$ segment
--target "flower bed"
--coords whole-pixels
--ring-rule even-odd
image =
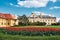
[[[42,36],[46,35],[44,36],[56,35],[60,35],[60,28],[48,28],[36,27],[29,27],[23,28],[11,27],[4,27],[6,28],[2,28],[3,31],[1,32],[5,34],[16,35],[22,35],[26,36],[24,35],[29,36]],[[1,27],[0,29],[1,30]]]

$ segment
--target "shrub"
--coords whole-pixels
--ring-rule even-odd
[[[36,22],[36,25],[42,25],[42,26],[47,24],[44,22]]]
[[[38,26],[43,26],[47,24],[44,22],[40,22],[38,21],[33,23],[29,22],[22,22],[24,23],[20,22],[19,21],[19,25],[22,26],[26,26],[30,25],[33,26],[31,25],[35,26],[37,25]]]
[[[60,25],[60,23],[53,23],[50,25]]]

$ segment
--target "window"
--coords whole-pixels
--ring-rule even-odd
[[[50,24],[49,22],[48,25]]]
[[[51,21],[52,23],[52,20]]]
[[[47,20],[46,19],[46,21],[47,21]]]
[[[1,23],[2,25],[4,24],[2,23]]]
[[[48,21],[50,21],[49,19]]]
[[[14,23],[13,23],[14,25],[16,24]]]
[[[6,25],[6,23],[3,24]]]
[[[44,20],[43,21],[44,23]]]
[[[9,23],[8,24],[9,26]]]
[[[55,23],[55,20],[54,21]]]

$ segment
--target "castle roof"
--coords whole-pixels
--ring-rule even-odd
[[[41,18],[41,17],[44,18],[57,18],[52,16],[46,15],[34,15],[34,17],[33,16],[32,14],[30,17],[27,18]]]

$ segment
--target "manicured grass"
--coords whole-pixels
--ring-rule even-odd
[[[60,24],[59,26],[41,26],[43,27],[47,27],[56,28],[60,28]]]
[[[54,28],[60,28],[60,25],[56,26],[16,26],[19,27],[46,27],[49,28],[47,27]]]

